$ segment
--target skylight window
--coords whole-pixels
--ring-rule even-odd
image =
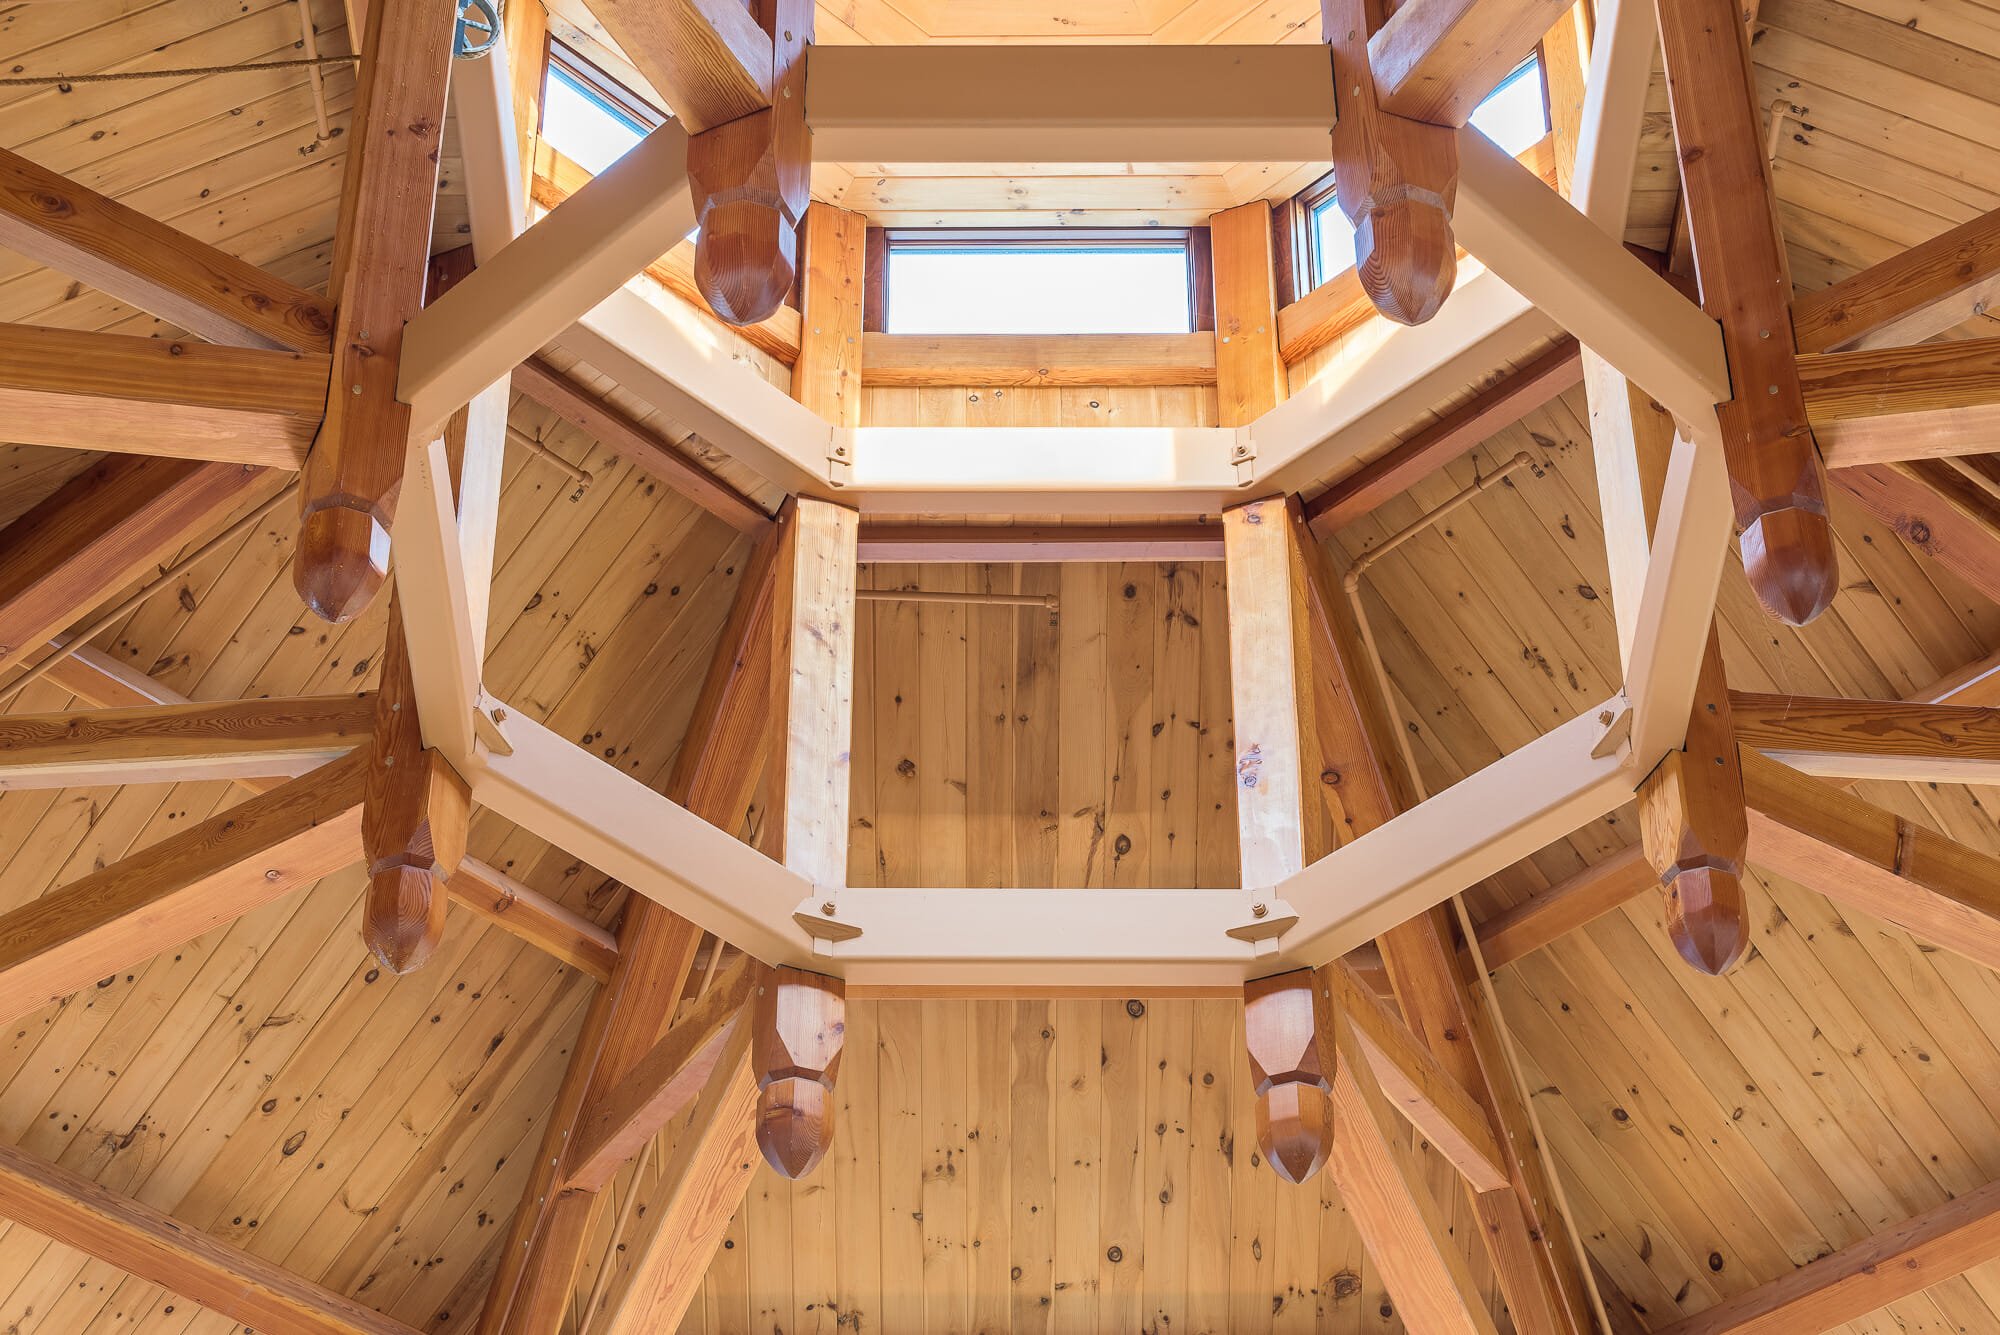
[[[886,318],[887,332],[903,334],[1081,334],[1189,332],[1193,327],[1189,251],[1185,233],[1160,235],[1075,234],[1052,237],[1002,232],[973,236],[895,235],[889,237]]]
[[[597,175],[621,157],[661,121],[657,113],[566,48],[552,45],[544,88],[541,135],[548,144],[590,174]]]
[[[1532,56],[1513,71],[1475,109],[1469,123],[1510,155],[1519,155],[1547,135],[1549,124],[1538,59]],[[1308,200],[1314,282],[1322,282],[1355,266],[1354,229],[1337,201],[1330,177]]]

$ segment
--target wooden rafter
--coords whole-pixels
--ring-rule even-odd
[[[1350,614],[1336,602],[1325,554],[1307,528],[1300,507],[1273,500],[1225,512],[1230,561],[1232,670],[1239,775],[1238,806],[1245,886],[1266,884],[1336,831],[1342,843],[1373,830],[1414,803],[1416,794]],[[1505,1146],[1508,1189],[1472,1194],[1503,1292],[1520,1330],[1587,1333],[1590,1307],[1524,1106],[1487,1003],[1461,968],[1444,913],[1434,909],[1385,934],[1378,942],[1404,1018],[1452,1080],[1470,1093],[1497,1142]],[[1307,802],[1305,776],[1337,771],[1340,783],[1312,785],[1324,802]],[[1365,1091],[1348,1091],[1349,1115],[1366,1109]],[[1413,1208],[1393,1194],[1380,1207],[1396,1213]]]
[[[745,5],[734,0],[600,0],[593,14],[692,134],[770,107],[773,95],[771,63],[772,40]]]
[[[414,1328],[184,1224],[145,1203],[116,1194],[91,1179],[7,1145],[0,1145],[0,1215],[249,1328],[298,1335],[417,1335]]]
[[[634,895],[619,933],[619,965],[593,1001],[560,1088],[523,1201],[512,1226],[480,1323],[480,1335],[546,1335],[565,1310],[596,1212],[592,1193],[561,1190],[564,1156],[576,1130],[646,1055],[678,1003],[701,933],[672,912]],[[666,792],[683,806],[724,829],[734,831],[750,804],[771,743],[768,676],[776,540],[771,535],[759,544],[743,574]],[[747,1046],[740,1057],[747,1078]],[[747,1111],[742,1136],[750,1139]]]
[[[333,367],[322,425],[303,472],[300,535],[294,556],[294,583],[309,608],[329,622],[350,621],[370,603],[386,577],[390,537],[412,426],[429,431],[396,396],[406,323],[423,307],[456,10],[450,0],[412,0],[379,7],[368,27],[347,162],[330,288],[337,303]],[[454,410],[471,397],[470,392],[446,409]]]
[[[2000,711],[1972,706],[1901,701],[1875,701],[1731,692],[1738,741],[1787,766],[1820,777],[1990,784],[2000,782]]]
[[[490,866],[467,857],[447,885],[452,898],[477,916],[600,981],[608,980],[618,952],[613,934]],[[84,647],[63,659],[47,672],[47,680],[101,710],[136,710],[152,706],[179,707],[192,703],[156,680],[96,650]],[[281,785],[282,780],[270,778],[239,778],[236,783],[252,794],[266,793]],[[372,726],[372,712],[363,727]]]
[[[1052,526],[864,523],[858,537],[858,560],[881,563],[966,562],[1165,561],[1219,561],[1223,559],[1222,527],[1215,523]]]
[[[521,393],[595,439],[739,531],[755,535],[769,528],[770,519],[763,509],[715,475],[672,448],[671,444],[611,404],[589,393],[536,357],[515,368],[512,385]]]
[[[21,665],[74,622],[162,562],[189,539],[246,502],[263,497],[269,484],[261,470],[230,464],[121,455],[97,462],[0,533],[0,669]]]
[[[1991,968],[2000,968],[2000,858],[1978,852],[1744,747],[1742,761],[1750,821],[1750,861],[1847,905],[1892,922],[1922,939]]]
[[[735,961],[601,1099],[577,1129],[567,1163],[566,1189],[597,1192],[659,1132],[691,1106],[721,1060],[733,1029],[747,1023],[747,1005],[755,991],[768,984],[769,971],[745,955]]]
[[[366,743],[374,697],[365,694],[181,704],[0,716],[0,789],[83,786],[300,775]]]
[[[1831,1330],[1951,1278],[2000,1255],[2000,1183],[1992,1183],[1961,1196],[1665,1328],[1659,1335],[1791,1335],[1795,1332]]]
[[[1800,295],[1793,303],[1793,321],[1800,350],[1807,353],[1916,344],[1957,327],[2000,295],[2000,210],[1991,211],[1818,292]]]
[[[0,411],[9,441],[69,448],[158,455],[292,469],[299,468],[323,412],[329,360],[326,355],[217,346],[203,343],[0,324]]]
[[[329,349],[334,317],[326,300],[5,150],[0,150],[0,245],[82,281],[163,320],[213,342],[325,355]]]
[[[1824,470],[1815,449],[1794,359],[1796,350],[1790,306],[1792,287],[1778,227],[1746,30],[1736,0],[1682,0],[1657,7],[1686,209],[1704,310],[1722,323],[1733,398],[1718,406],[1746,572],[1765,609],[1788,624],[1803,625],[1829,606],[1838,587],[1838,563],[1826,510]]]
[[[1980,339],[1915,346],[1802,355],[1798,364],[1809,413],[1830,469],[1906,460],[1990,453],[2000,428],[2000,339]]]
[[[1581,353],[1574,340],[1567,339],[1521,370],[1509,373],[1465,404],[1324,491],[1305,505],[1307,518],[1317,533],[1327,536],[1364,515],[1543,406],[1578,383],[1582,373]]]
[[[253,908],[359,861],[363,756],[353,753],[174,835],[0,917],[0,1012],[13,1019],[230,921]]]
[[[1841,468],[1829,476],[1869,512],[1915,548],[1948,569],[1990,599],[2000,600],[2000,496],[1995,493],[2000,484],[1991,458],[1929,459]]]
[[[1411,0],[1399,7],[1369,40],[1369,53],[1382,107],[1399,115],[1440,124],[1463,125],[1495,86],[1528,56],[1570,0]]]
[[[1491,970],[1520,959],[1640,895],[1659,888],[1659,878],[1639,845],[1633,845],[1585,868],[1556,885],[1479,924],[1477,933],[1483,960]]]

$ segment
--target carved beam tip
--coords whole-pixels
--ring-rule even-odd
[[[1746,574],[1761,604],[1770,614],[1789,625],[1804,626],[1826,610],[1838,592],[1839,568],[1829,521],[1825,514],[1796,508],[1766,511],[1742,529],[1740,544]]]
[[[759,989],[753,1004],[752,1058],[759,1087],[755,1129],[760,1151],[773,1170],[789,1180],[800,1180],[818,1165],[832,1141],[835,1120],[832,1093],[844,1045],[844,981],[790,967],[776,970]]]
[[[1719,866],[1683,869],[1667,887],[1667,922],[1669,935],[1682,958],[1695,969],[1710,976],[1722,976],[1742,960],[1748,943],[1745,897],[1739,873]]]
[[[339,625],[355,618],[370,605],[386,580],[390,539],[386,525],[374,514],[335,503],[312,510],[303,517],[294,566],[294,584],[306,606],[323,619]]]

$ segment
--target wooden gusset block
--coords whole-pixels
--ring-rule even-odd
[[[1838,563],[1825,502],[1825,472],[1811,431],[1796,364],[1797,348],[1790,305],[1792,286],[1777,223],[1745,32],[1735,0],[1662,0],[1657,4],[1683,190],[1703,308],[1722,325],[1734,397],[1718,407],[1746,575],[1767,611],[1787,624],[1804,625],[1828,607],[1838,588]]]
[[[1748,943],[1747,911],[1742,876],[1749,836],[1741,768],[1717,634],[1711,628],[1683,749],[1670,753],[1639,787],[1642,843],[1666,890],[1668,930],[1679,954],[1693,967],[1712,976],[1726,972],[1740,960]]]
[[[1321,1012],[1332,1007],[1311,970],[1297,970],[1244,983],[1246,1041],[1255,1098],[1259,1152],[1283,1180],[1297,1185],[1311,1179],[1328,1159],[1334,1138],[1332,1083],[1335,1072],[1335,1054],[1322,1043],[1321,1032],[1329,1029]]]
[[[303,473],[300,537],[294,563],[294,583],[307,606],[329,622],[349,621],[371,603],[386,577],[390,539],[412,423],[410,407],[397,399],[404,323],[423,306],[456,9],[452,0],[409,0],[382,8],[370,27],[356,106],[333,269],[337,312],[327,410]]]
[[[752,1060],[759,1090],[756,1115],[757,1141],[767,1163],[784,1178],[801,1180],[821,1161],[831,1143],[834,1127],[833,1089],[844,1046],[845,984],[839,979],[788,967],[777,969],[753,1000]]]
[[[1434,316],[1454,287],[1457,249],[1451,219],[1457,185],[1458,161],[1454,128],[1396,116],[1380,107],[1369,50],[1369,38],[1385,21],[1383,0],[1321,0],[1323,36],[1332,45],[1337,115],[1331,139],[1338,203],[1355,227],[1356,270],[1363,289],[1383,316],[1406,325],[1422,324]]]
[[[702,295],[721,318],[738,326],[759,323],[777,310],[793,287],[798,271],[798,229],[810,197],[811,137],[805,121],[805,49],[813,34],[813,0],[756,0],[757,19],[771,38],[771,105],[699,133],[690,140],[687,161],[699,229],[694,274]]]
[[[364,938],[370,951],[394,974],[407,974],[427,963],[442,939],[447,905],[446,879],[456,871],[466,851],[470,801],[470,787],[437,750],[424,748],[399,607],[392,604],[365,795],[362,834],[370,875],[364,920]]]

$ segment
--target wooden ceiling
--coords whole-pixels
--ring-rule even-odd
[[[1330,1186],[1292,1190],[1254,1164],[1239,1005],[1136,997],[1125,1001],[854,1002],[835,1151],[816,1177],[791,1184],[761,1169],[686,1325],[704,1331],[1079,1329],[1387,1332],[1403,1328]],[[379,974],[360,945],[360,872],[344,873],[26,1019],[0,1041],[0,1136],[426,1330],[470,1330],[593,983],[455,907],[440,957],[408,979]],[[1757,877],[1755,953],[1728,979],[1696,977],[1674,955],[1650,894],[1498,972],[1497,985],[1580,1234],[1650,1331],[2000,1177],[2000,991],[1992,974],[1799,886]],[[856,723],[853,884],[1232,885],[1236,875],[1228,674],[1219,565],[872,567],[863,584],[1054,593],[1058,611],[864,604]],[[1428,784],[1442,787],[1608,695],[1619,676],[1585,413],[1577,389],[1335,537],[1342,566],[1520,450],[1535,462],[1369,569],[1364,601]],[[587,487],[522,449],[509,454],[487,679],[495,694],[653,783],[674,758],[748,544],[606,447],[517,399],[512,422],[592,478]],[[1795,280],[1815,289],[2000,204],[2000,7],[1983,0],[1763,0],[1755,49],[1762,96],[1785,104],[1775,180]],[[303,285],[325,283],[343,142],[318,137],[310,82],[296,72],[0,90],[0,143]],[[1734,568],[1723,580],[1723,648],[1737,688],[1895,699],[2000,648],[2000,608],[1836,496],[1845,585],[1829,614],[1797,633],[1763,616]],[[291,586],[291,522],[268,522],[98,641],[116,659],[200,700],[372,686],[388,602],[340,629],[309,619]],[[0,8],[0,56],[30,75],[224,64],[295,55],[294,0],[75,0]],[[1315,41],[1315,6],[1075,0],[1054,7],[857,0],[820,9],[820,40]],[[0,911],[20,905],[241,798],[216,783],[0,794]],[[0,1326],[24,1332],[224,1332],[230,1322],[15,1226],[0,1232]],[[864,417],[875,424],[1211,421],[1214,390],[965,386],[868,390]],[[973,182],[1011,217],[1203,219],[1230,187],[1221,168],[1157,177],[1120,172],[1036,181],[1024,207],[1001,178]],[[81,329],[172,332],[67,278],[0,253],[0,318]],[[615,917],[622,892],[590,868],[482,814],[473,853],[600,923]],[[2000,1266],[1987,1265],[1844,1328],[1857,1334],[2000,1331]],[[1629,808],[1553,847],[1469,896],[1482,920],[1636,840]],[[1987,792],[1871,783],[1868,799],[1975,847],[2000,850]],[[823,195],[884,218],[932,216],[950,177],[815,176]],[[1666,249],[1678,190],[1659,89],[1628,238]],[[13,519],[88,464],[92,455],[12,445],[0,452],[0,521]],[[459,244],[466,214],[447,155],[436,249]],[[1492,1282],[1448,1166],[1435,1168],[1482,1286]],[[346,50],[340,5],[313,4],[322,50]],[[330,123],[343,126],[353,81],[338,68],[324,77]],[[662,1152],[613,1198],[643,1208]],[[71,697],[44,683],[11,708],[58,709]]]

